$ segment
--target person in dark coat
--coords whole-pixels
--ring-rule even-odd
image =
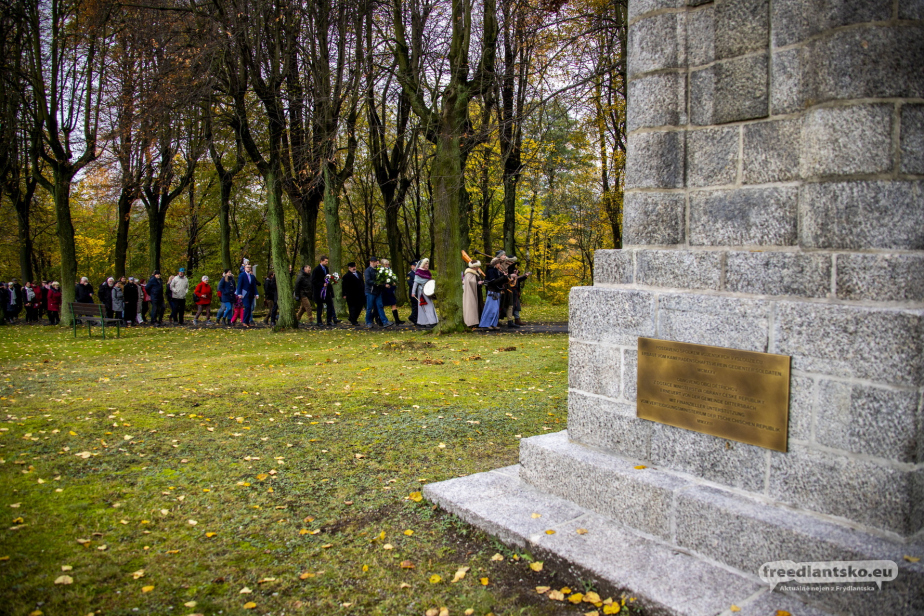
[[[3,313],[3,323],[7,324],[12,323],[11,313],[9,312],[10,296],[10,292],[6,284],[8,283],[0,282],[0,309]]]
[[[47,291],[47,310],[49,321],[49,325],[55,325],[60,323],[60,312],[62,300],[62,294],[60,288],[60,284],[55,280]]]
[[[134,277],[130,277],[125,285],[123,290],[124,308],[124,320],[127,328],[137,324],[139,289],[135,282]]]
[[[252,272],[252,267],[248,262],[244,267],[244,272],[240,273],[237,286],[236,294],[243,298],[244,310],[243,321],[242,323],[244,327],[249,327],[252,322],[252,315],[253,301],[257,296],[257,281]]]
[[[146,284],[146,289],[150,297],[151,311],[151,324],[163,325],[164,303],[164,285],[160,271],[155,271]]]
[[[388,327],[392,325],[385,315],[381,295],[381,286],[375,284],[378,272],[377,267],[379,263],[379,258],[374,256],[369,258],[369,264],[363,274],[364,282],[364,290],[366,297],[366,307],[365,328],[371,328],[376,314],[381,321],[381,327]]]
[[[414,285],[415,272],[416,272],[418,261],[413,261],[410,265],[410,271],[408,272],[407,279],[409,294]],[[418,301],[411,299],[410,302],[411,312],[408,320],[416,325],[418,314]]]
[[[319,265],[315,267],[311,274],[311,283],[313,299],[316,306],[316,326],[323,326],[322,317],[325,305],[327,306],[327,325],[334,325],[336,318],[333,300],[334,294],[333,288],[334,280],[328,281],[327,277],[330,273],[329,268],[329,258],[325,255],[320,258]]]
[[[263,323],[269,323],[276,324],[278,316],[278,307],[277,286],[274,272],[270,272],[263,282],[264,298],[264,303],[267,309],[267,313]]]
[[[296,314],[296,321],[299,322],[303,314],[310,314],[312,310],[311,299],[312,295],[311,278],[311,265],[305,265],[295,282],[294,291],[294,298],[300,303],[299,308]]]
[[[94,292],[92,286],[89,282],[87,277],[82,277],[75,288],[75,303],[94,303],[93,296]]]
[[[112,294],[112,290],[115,282],[114,278],[110,277],[100,285],[97,293],[100,300],[105,306],[106,310],[106,318],[113,318]]]
[[[347,302],[349,313],[349,321],[354,326],[358,325],[358,319],[364,308],[366,303],[365,294],[365,285],[362,275],[357,271],[356,262],[348,262],[348,273],[345,274],[342,281],[343,286],[342,291],[342,297]]]
[[[221,324],[223,318],[225,324],[230,324],[230,320],[233,314],[233,306],[236,300],[235,294],[236,287],[232,271],[229,269],[224,271],[223,276],[218,286],[219,300],[221,303],[221,307],[218,313],[217,322]]]

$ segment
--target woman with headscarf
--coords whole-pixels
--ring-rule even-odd
[[[505,256],[500,255],[491,260],[491,266],[486,275],[485,285],[487,289],[487,296],[479,324],[480,328],[496,330],[499,321],[501,297],[507,282],[506,274],[508,265]]]
[[[418,263],[418,268],[415,272],[414,285],[412,292],[412,296],[418,303],[417,325],[424,327],[434,327],[439,321],[437,316],[432,298],[426,296],[423,291],[424,285],[432,279],[432,275],[429,269],[429,259],[425,258]]]
[[[202,276],[201,281],[194,289],[194,299],[197,306],[197,311],[193,321],[194,325],[198,324],[198,320],[204,309],[206,320],[206,324],[210,323],[210,307],[212,299],[212,289],[208,283],[209,279],[208,276]]]
[[[113,318],[123,319],[125,307],[124,296],[124,286],[122,282],[118,280],[110,289],[110,301]]]
[[[481,265],[480,261],[472,261],[469,264],[463,275],[463,318],[467,327],[477,327],[480,321],[479,306],[479,295],[480,275],[478,271]]]

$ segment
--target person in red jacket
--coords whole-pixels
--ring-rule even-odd
[[[49,321],[49,325],[55,325],[60,323],[60,311],[62,299],[62,294],[60,290],[60,284],[55,280],[51,285],[47,292],[47,306]]]
[[[212,299],[212,290],[208,283],[208,276],[203,276],[200,283],[194,288],[194,297],[197,308],[197,312],[194,318],[194,324],[197,324],[199,316],[205,311],[206,320],[206,324],[210,324],[210,307]]]

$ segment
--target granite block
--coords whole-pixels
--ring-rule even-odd
[[[906,104],[901,107],[901,173],[924,175],[924,104]]]
[[[656,132],[634,133],[629,136],[627,142],[626,188],[682,188],[684,181],[684,133],[680,131]]]
[[[744,184],[758,184],[790,181],[799,179],[799,170],[802,124],[801,118],[796,120],[782,120],[749,124],[743,126],[743,176],[742,180]]]
[[[893,161],[892,144],[892,122],[895,107],[890,103],[827,108],[814,108],[806,114],[803,126],[801,158],[801,172],[804,178],[838,175],[886,173],[891,170]]]
[[[714,6],[711,4],[700,10],[688,12],[686,27],[687,55],[688,65],[692,67],[707,64],[713,62],[715,58],[715,35]]]
[[[769,352],[792,356],[792,369],[820,373],[846,378],[857,378],[902,386],[920,386],[924,377],[924,310],[910,310],[856,306],[829,305],[809,302],[779,301],[774,322],[774,346]]]
[[[764,53],[734,58],[718,62],[714,65],[715,77],[713,111],[713,123],[718,124],[766,117],[769,112],[769,53]]]
[[[769,0],[715,0],[715,49],[716,59],[726,59],[768,48],[770,28],[769,11]]]
[[[591,393],[616,399],[620,397],[621,387],[621,364],[622,354],[620,348],[571,340],[569,346],[568,358],[569,362],[569,389]]]
[[[595,284],[631,284],[634,280],[634,250],[620,250],[600,249],[594,252],[594,261],[593,278]]]
[[[809,377],[792,375],[790,382],[789,415],[788,422],[788,439],[801,441],[806,443],[811,440],[814,421],[815,395],[815,380]]]
[[[684,31],[685,19],[682,13],[661,13],[638,21],[629,29],[628,40],[628,58],[627,69],[630,80],[639,74],[670,68],[681,68],[685,66],[685,40]]]
[[[628,85],[627,130],[631,132],[641,128],[650,128],[664,126],[677,126],[686,124],[686,76],[681,73],[660,73],[632,79]]]
[[[714,124],[715,102],[715,68],[711,66],[690,73],[690,123],[697,126],[705,126]]]
[[[629,349],[625,349],[623,360],[623,374],[622,378],[623,384],[623,397],[632,402],[636,402],[637,392],[637,382],[638,354],[637,350]]]
[[[738,127],[692,130],[687,133],[687,161],[686,186],[699,187],[734,184],[737,176],[740,131]]]
[[[772,4],[773,36],[773,44],[778,47],[793,44],[827,30],[838,27],[869,22],[886,21],[892,19],[892,4],[886,0],[877,0],[872,2],[865,0],[774,0]]]
[[[920,478],[915,476],[916,472],[879,465],[873,462],[816,450],[794,443],[786,453],[770,452],[770,474],[767,496],[798,508],[848,519],[871,528],[893,532],[906,538],[920,530],[920,515],[921,501],[914,499],[920,495],[916,485]]]
[[[692,194],[690,200],[690,243],[694,245],[717,246],[790,246],[797,242],[797,217],[798,189],[794,187],[773,187],[697,192]]]
[[[799,244],[807,248],[852,249],[897,249],[924,250],[924,209],[921,205],[924,194],[924,181],[853,181],[849,182],[821,182],[802,185],[799,195]]]
[[[924,0],[903,0],[898,3],[898,18],[905,20],[916,20],[920,21],[924,20]]]
[[[681,193],[629,192],[625,194],[623,222],[625,245],[670,245],[683,243],[685,238],[685,196]]]
[[[924,27],[916,26],[872,26],[858,29],[838,30],[807,43],[802,56],[804,64],[803,76],[806,100],[813,104],[836,100],[863,98],[924,98],[924,71],[919,70],[924,63]]]
[[[815,253],[799,253],[730,251],[726,259],[725,290],[735,292],[780,296],[825,297],[830,294],[832,261],[830,255]]]
[[[815,442],[836,449],[912,464],[919,463],[917,447],[920,434],[917,418],[919,398],[917,392],[908,390],[893,390],[856,384],[824,380],[819,383],[817,418],[815,429]]]
[[[594,450],[569,441],[564,431],[520,440],[520,479],[539,489],[560,497],[650,535],[669,540],[671,533],[671,514],[674,492],[688,483],[671,475],[650,470],[643,472],[634,468],[635,462]]]
[[[660,296],[658,314],[658,338],[683,342],[762,352],[767,352],[769,325],[769,304],[763,301],[686,293],[682,294],[665,294]]]
[[[575,391],[569,391],[568,402],[568,430],[569,438],[578,443],[607,450],[644,462],[648,460],[649,455],[650,437],[653,423],[636,418],[635,404],[621,404],[601,398],[592,397]]]
[[[770,115],[788,114],[800,111],[804,108],[804,93],[802,71],[802,52],[800,48],[781,51],[774,51],[771,58],[770,97]]]
[[[848,253],[837,255],[837,265],[836,286],[838,298],[852,300],[891,301],[924,301],[924,254],[882,254]]]
[[[573,287],[570,293],[570,306],[569,329],[571,337],[575,339],[614,345],[636,346],[638,336],[651,336],[654,332],[654,323],[653,314],[654,298],[651,293],[644,291],[596,287]]]
[[[679,8],[685,6],[685,0],[631,0],[628,4],[628,20],[632,21],[644,14],[658,10]]]
[[[650,286],[678,288],[719,290],[721,285],[722,271],[722,253],[711,251],[665,250],[638,250],[637,283]]]
[[[650,461],[658,467],[685,473],[724,485],[755,492],[764,491],[767,466],[766,449],[676,427],[654,422],[651,430]]]
[[[740,606],[740,611],[736,612],[733,616],[777,616],[782,612],[804,616],[831,616],[830,612],[814,607],[784,593],[771,591],[763,594],[751,601]]]

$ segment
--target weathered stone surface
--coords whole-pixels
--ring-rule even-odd
[[[778,47],[792,44],[829,29],[854,24],[891,20],[892,6],[886,1],[867,2],[859,0],[841,0],[834,2],[827,0],[774,0],[772,4],[773,44]]]
[[[799,253],[732,251],[727,254],[726,267],[725,290],[736,292],[770,295],[787,295],[809,297],[827,297],[831,291],[831,256],[826,254],[812,253]]]
[[[638,260],[637,283],[651,286],[680,288],[719,290],[721,285],[722,265],[722,253],[710,251],[668,250],[638,250]]]
[[[715,77],[713,112],[713,121],[717,124],[767,117],[769,110],[769,53],[765,53],[738,57],[718,62],[714,65]]]
[[[809,377],[792,375],[790,382],[789,414],[788,439],[806,443],[811,440],[814,420],[815,394],[815,380]]]
[[[787,246],[795,244],[797,231],[796,220],[798,189],[793,187],[773,187],[769,188],[751,188],[693,193],[690,198],[690,244],[695,245],[718,246]]]
[[[854,181],[813,183],[802,185],[799,197],[799,222],[800,244],[808,248],[858,249],[924,249],[924,209],[920,206],[924,193],[924,181]]]
[[[901,172],[911,174],[924,174],[924,104],[907,104],[902,106],[901,111]]]
[[[761,595],[756,599],[739,607],[740,611],[735,613],[735,616],[774,616],[781,612],[785,612],[802,616],[828,616],[829,613],[786,595],[781,592],[768,592]]]
[[[571,340],[569,346],[569,388],[616,399],[620,397],[621,389],[621,350],[617,347],[582,342]]]
[[[837,297],[841,299],[883,301],[924,301],[924,254],[882,254],[848,253],[837,255],[837,274],[836,279]]]
[[[625,194],[625,203],[623,220],[625,245],[670,245],[683,243],[685,238],[684,226],[685,210],[685,196],[681,193],[630,192]]]
[[[715,51],[717,59],[725,59],[765,49],[769,46],[770,21],[769,16],[769,0],[715,0]]]
[[[634,133],[629,136],[627,145],[626,188],[679,188],[683,186],[684,164],[684,134],[681,130],[680,131],[656,132]]]
[[[629,460],[597,451],[569,441],[565,431],[520,440],[521,479],[535,487],[648,534],[669,540],[671,533],[671,511],[675,490],[688,484],[672,475],[654,472],[642,473]]]
[[[853,377],[884,383],[918,387],[924,376],[924,310],[910,310],[831,305],[807,302],[779,301],[774,322],[774,346],[769,352],[792,356],[792,369],[848,378]]]
[[[711,4],[700,10],[687,12],[686,36],[687,46],[687,63],[692,67],[710,63],[715,60],[714,34],[715,36],[714,6]]]
[[[815,429],[815,442],[837,449],[913,464],[919,462],[916,433],[919,398],[917,392],[886,389],[833,381],[823,381],[819,384],[818,403],[818,418]]]
[[[771,115],[786,114],[797,112],[802,110],[804,106],[804,92],[802,82],[802,71],[801,48],[777,51],[772,54],[771,63],[770,108]]]
[[[629,2],[628,11],[628,19],[631,21],[646,13],[658,10],[678,8],[685,6],[685,0],[633,0]]]
[[[808,42],[802,56],[804,64],[803,76],[807,100],[814,104],[835,100],[863,98],[924,97],[924,71],[919,70],[924,63],[924,28],[916,26],[896,27],[871,27],[865,28],[841,30]]]
[[[630,132],[638,129],[665,126],[677,126],[686,124],[686,76],[681,73],[660,73],[632,79],[629,83],[628,92],[629,102],[627,108],[627,128]]]
[[[908,536],[920,530],[920,477],[915,477],[916,471],[904,471],[863,460],[815,450],[794,443],[786,453],[770,452],[771,464],[768,496],[799,508],[849,519],[873,528],[894,532],[902,536]]]
[[[713,125],[715,106],[715,73],[714,66],[690,72],[690,123],[699,126]]]
[[[759,492],[764,489],[767,466],[766,449],[654,422],[651,434],[651,447],[650,460],[654,465],[676,471],[686,473],[725,485],[746,490]]]
[[[595,284],[628,284],[634,282],[634,250],[613,250],[601,249],[594,252],[594,265],[593,278]]]
[[[743,126],[743,184],[758,184],[791,181],[799,178],[799,168],[802,125],[801,119],[752,123]]]
[[[917,20],[924,20],[924,0],[904,0],[898,4],[899,15],[898,16],[899,19]]]
[[[651,336],[654,332],[654,324],[652,311],[654,298],[650,292],[599,287],[575,287],[571,290],[569,303],[570,307],[569,328],[571,337],[575,339],[618,345],[636,346],[638,336]]]
[[[658,314],[658,338],[684,342],[763,352],[767,352],[769,325],[769,305],[764,301],[711,296],[688,293],[684,294],[665,294],[660,296]]]
[[[687,136],[687,186],[700,187],[733,184],[737,176],[740,130],[737,126],[727,128],[716,128],[688,131]]]
[[[803,129],[801,160],[802,177],[810,178],[819,176],[884,173],[892,169],[892,119],[895,105],[887,104],[875,104],[813,109],[806,114]]]
[[[641,461],[646,461],[649,456],[650,436],[653,423],[636,418],[635,404],[621,404],[569,390],[568,403],[568,434],[571,439],[581,444],[601,448]]]
[[[684,66],[685,62],[684,26],[685,20],[682,13],[662,13],[641,20],[633,25],[629,31],[627,71],[630,78],[642,73],[669,68],[679,68]]]
[[[629,349],[625,349],[623,359],[623,397],[632,402],[636,402],[637,390],[637,379],[638,355],[637,350]]]

